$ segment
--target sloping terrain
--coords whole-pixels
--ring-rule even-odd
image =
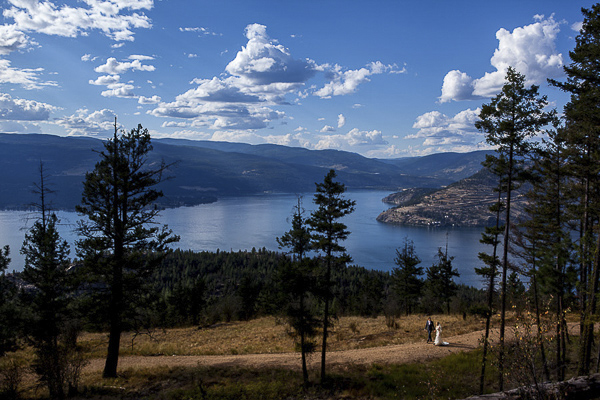
[[[466,227],[491,226],[495,224],[495,215],[489,211],[489,207],[498,201],[498,194],[493,190],[496,185],[493,176],[488,172],[483,170],[474,175],[441,189],[421,190],[410,189],[388,196],[384,201],[398,205],[378,215],[377,220],[381,222],[400,225],[427,226],[459,226]],[[518,214],[522,208],[524,200],[522,196],[518,196],[513,200],[514,210]]]

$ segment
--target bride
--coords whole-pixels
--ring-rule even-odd
[[[435,338],[434,345],[439,346],[445,346],[449,344],[450,343],[442,341],[442,328],[440,323],[438,321],[436,329],[436,334]]]

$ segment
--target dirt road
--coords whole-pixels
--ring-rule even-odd
[[[483,331],[476,331],[471,333],[444,338],[450,344],[446,346],[436,346],[423,342],[361,349],[327,352],[327,359],[330,366],[346,364],[365,365],[370,365],[374,363],[385,364],[396,364],[417,362],[440,358],[452,353],[474,350],[479,344],[479,340],[483,337]],[[300,353],[281,353],[279,354],[221,355],[217,356],[136,356],[120,357],[119,362],[119,369],[155,367],[158,366],[177,367],[211,366],[216,367],[234,366],[254,368],[259,367],[291,368],[293,369],[300,368]],[[104,359],[94,359],[86,366],[86,372],[93,372],[102,370],[104,363]],[[309,359],[309,365],[316,366],[320,361],[320,357],[315,354]],[[498,331],[493,329],[491,337],[497,337]]]

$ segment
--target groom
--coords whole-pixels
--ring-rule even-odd
[[[428,317],[426,324],[425,330],[427,331],[428,335],[427,343],[429,343],[433,341],[431,336],[433,331],[435,328],[433,321],[432,322],[431,317]]]

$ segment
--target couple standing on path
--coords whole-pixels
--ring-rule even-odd
[[[425,330],[427,331],[428,335],[427,343],[429,343],[433,341],[434,345],[438,346],[442,345],[443,346],[450,344],[447,342],[442,341],[442,331],[441,324],[438,322],[436,327],[435,328],[436,333],[435,340],[432,340],[432,336],[431,336],[434,329],[434,324],[430,317],[428,317],[426,324]]]

